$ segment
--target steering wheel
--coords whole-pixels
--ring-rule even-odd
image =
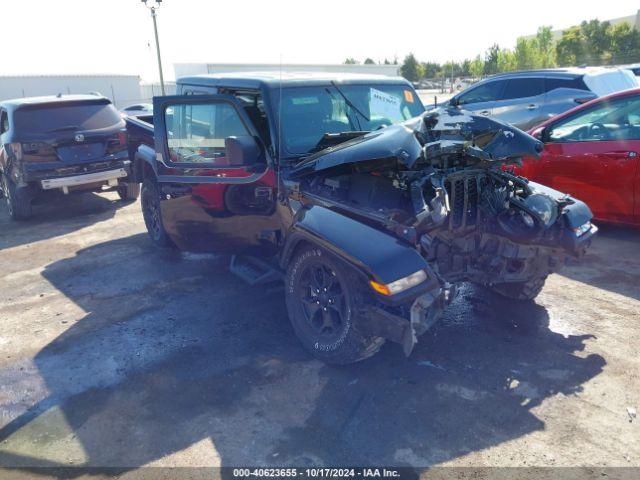
[[[589,127],[588,133],[588,137],[592,139],[602,140],[606,140],[610,138],[610,135],[604,124],[600,122],[593,122]]]

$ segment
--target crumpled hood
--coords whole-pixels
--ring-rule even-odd
[[[411,164],[422,154],[422,147],[416,137],[414,129],[404,123],[384,128],[328,148],[309,156],[300,163],[290,172],[291,176],[301,176],[318,171],[329,169],[340,165],[389,158],[397,158],[404,163]]]
[[[442,155],[458,154],[470,156],[482,162],[494,163],[504,163],[527,156],[539,158],[543,148],[543,143],[521,130],[496,119],[480,115],[453,107],[432,110],[423,115],[418,136],[423,140],[425,160],[431,161]]]
[[[396,159],[409,170],[421,159],[433,164],[440,157],[450,155],[465,155],[485,164],[506,163],[526,156],[539,158],[544,144],[523,131],[495,119],[479,115],[453,107],[435,109],[408,121],[381,129],[318,152],[306,158],[290,171],[290,177],[297,177],[347,164],[382,159]]]

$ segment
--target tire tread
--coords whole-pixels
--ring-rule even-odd
[[[324,249],[309,244],[298,249],[292,257],[287,268],[286,277],[286,301],[289,317],[295,333],[301,341],[303,347],[315,357],[327,364],[345,365],[361,361],[374,355],[385,342],[383,338],[368,336],[358,329],[358,323],[362,321],[360,312],[368,299],[368,292],[363,288],[361,280],[338,260]],[[295,300],[289,292],[289,287],[295,265],[305,260],[298,260],[311,250],[319,250],[324,258],[328,258],[332,268],[337,268],[347,280],[346,284],[351,288],[352,306],[352,321],[347,334],[341,345],[336,349],[330,352],[322,352],[312,347],[314,340],[307,337],[306,333],[298,325],[297,311],[294,304]]]

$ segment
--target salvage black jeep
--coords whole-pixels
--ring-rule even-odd
[[[321,360],[331,363],[350,363],[373,355],[387,339],[401,344],[406,355],[452,299],[458,282],[476,282],[510,298],[532,300],[541,290],[548,274],[562,267],[567,257],[582,255],[596,230],[588,207],[580,201],[510,173],[508,166],[524,156],[538,156],[542,143],[519,130],[499,122],[456,109],[425,111],[412,86],[403,80],[378,77],[292,75],[284,76],[206,76],[183,79],[178,83],[179,96],[154,98],[153,127],[142,118],[127,120],[135,175],[143,182],[141,207],[151,239],[160,246],[232,254],[231,270],[253,283],[284,277],[287,309],[294,329],[305,347]]]

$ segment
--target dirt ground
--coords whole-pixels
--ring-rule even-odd
[[[34,220],[21,224],[9,222],[3,202],[0,215],[0,465],[36,475],[35,466],[112,466],[127,472],[141,466],[374,465],[412,466],[420,471],[431,466],[640,466],[640,426],[631,409],[640,409],[640,232],[604,227],[585,260],[550,278],[536,303],[519,304],[505,301],[473,286],[465,286],[443,318],[406,359],[397,345],[387,343],[378,355],[360,364],[335,369],[312,359],[299,345],[288,322],[280,285],[249,287],[227,272],[225,258],[158,251],[147,239],[138,203],[124,205],[108,194],[75,196],[39,209]]]

